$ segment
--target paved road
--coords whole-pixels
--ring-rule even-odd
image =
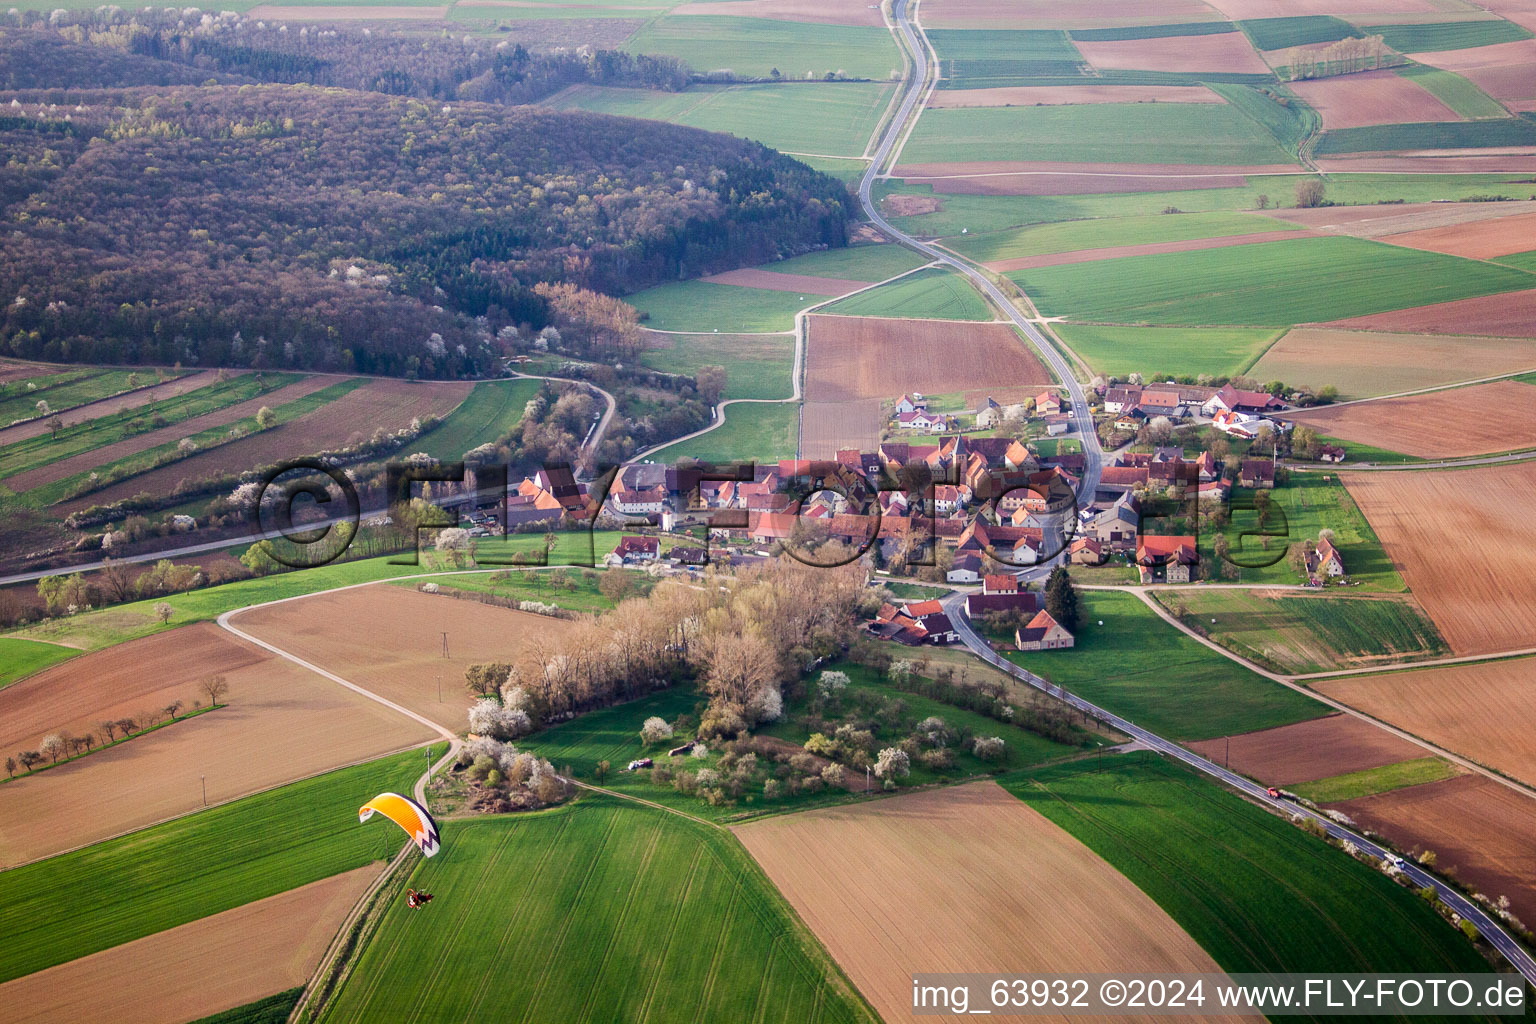
[[[1269,796],[1266,788],[1085,700],[1002,658],[977,634],[963,614],[964,594],[956,593],[943,599],[946,611],[966,647],[983,660],[1027,684],[1112,727],[1162,755],[1174,759],[1231,787],[1254,801],[1287,816],[1299,816],[1319,824],[1333,839],[1351,842],[1363,852],[1382,859],[1392,855],[1389,851],[1368,839],[1297,803]],[[1536,985],[1536,962],[1483,908],[1415,864],[1405,861],[1402,870],[1417,887],[1433,886],[1440,900],[1464,918],[1472,921],[1483,935],[1532,985]]]
[[[1017,308],[988,277],[940,247],[919,240],[893,226],[879,211],[871,196],[872,184],[895,150],[905,128],[929,87],[930,66],[927,44],[921,29],[913,25],[907,15],[909,0],[894,0],[892,12],[899,38],[913,61],[913,71],[901,104],[874,154],[874,158],[859,184],[858,195],[868,218],[887,235],[961,274],[990,299],[1027,338],[1066,389],[1071,399],[1072,428],[1081,438],[1085,459],[1084,473],[1078,489],[1080,502],[1091,502],[1096,492],[1105,457],[1090,413],[1088,400],[1066,359],[1042,334],[1037,326]]]

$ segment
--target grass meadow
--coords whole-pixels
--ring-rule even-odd
[[[901,164],[921,164],[966,161],[1037,161],[1236,165],[1289,164],[1292,159],[1269,133],[1232,106],[1212,104],[1100,104],[987,108],[932,109],[925,112],[898,159]]]
[[[894,40],[884,28],[829,25],[739,17],[705,15],[697,16],[664,16],[647,24],[626,42],[624,49],[637,54],[666,54],[678,57],[699,73],[727,69],[739,76],[768,78],[775,68],[787,79],[821,79],[829,72],[842,72],[846,77],[886,81],[904,66]]]
[[[1328,712],[1327,706],[1251,672],[1166,624],[1133,594],[1083,590],[1078,592],[1082,613],[1074,649],[1006,653],[1009,660],[1143,727],[1180,741],[1193,741],[1283,725],[1314,718]]]
[[[829,297],[808,292],[803,294],[713,283],[695,279],[658,285],[624,298],[642,313],[642,326],[661,331],[706,333],[716,331],[723,333],[783,332],[793,330],[796,313]],[[838,291],[829,285],[829,292]]]
[[[36,672],[82,653],[75,648],[13,637],[0,637],[0,689]]]
[[[1369,33],[1381,36],[1388,47],[1404,53],[1433,52],[1473,48],[1532,38],[1532,32],[1504,18],[1460,22],[1396,25],[1372,25]]]
[[[1160,904],[1227,972],[1330,971],[1486,971],[1488,965],[1467,941],[1415,894],[1282,819],[1201,778],[1189,770],[1145,751],[1106,759],[1102,764],[1089,760],[1019,774],[1004,783],[1011,792],[1081,840]]]
[[[821,250],[781,261],[762,265],[758,269],[790,274],[797,274],[875,283],[912,271],[928,262],[927,257],[903,246],[895,244],[875,244]]]
[[[666,346],[648,348],[639,359],[643,365],[668,373],[692,375],[703,365],[724,366],[727,374],[724,399],[789,399],[793,393],[791,376],[793,367],[794,339],[789,335],[770,334],[748,335],[713,334],[650,335],[652,345]]]
[[[426,766],[426,755],[418,749],[301,781],[62,855],[0,873],[0,882],[11,895],[0,907],[0,928],[11,941],[0,946],[0,981],[5,981],[391,857],[403,844],[405,834],[385,820],[358,825],[356,809],[382,790],[407,792]]]
[[[648,456],[651,461],[673,463],[685,457],[708,461],[754,460],[760,462],[776,462],[781,459],[794,457],[798,444],[799,406],[792,403],[748,403],[727,406],[724,422],[700,436],[672,444]]]
[[[994,314],[984,299],[958,274],[939,268],[928,268],[877,288],[852,295],[824,308],[823,313],[856,316],[984,321],[993,319]]]
[[[1326,321],[1536,286],[1536,277],[1516,269],[1336,235],[1188,252],[1140,256],[1020,271],[1006,275],[1026,289],[1043,313],[1089,322],[1283,327],[1297,323]]]
[[[481,445],[495,441],[510,432],[522,419],[525,406],[538,392],[542,383],[533,379],[478,382],[468,397],[428,434],[411,444],[410,452],[424,452],[437,459],[448,461],[462,460],[466,453]]]
[[[1330,42],[1362,35],[1360,30],[1336,17],[1321,15],[1271,18],[1247,20],[1239,23],[1257,49],[1270,51]]]
[[[1333,130],[1324,134],[1314,149],[1318,156],[1398,150],[1492,148],[1536,145],[1536,122],[1522,117],[1510,117],[1502,119],[1379,125]]]
[[[588,85],[576,86],[558,93],[543,104],[558,110],[576,109],[660,120],[753,139],[785,152],[855,157],[863,153],[890,99],[892,86],[886,84],[822,83],[770,84],[697,86],[679,93]]]
[[[1320,804],[1337,803],[1405,788],[1445,780],[1460,773],[1450,762],[1431,756],[1331,777],[1298,785],[1294,788],[1299,795]]]
[[[1211,590],[1159,590],[1153,595],[1187,625],[1235,653],[1276,671],[1297,674],[1363,667],[1377,661],[1429,658],[1450,653],[1432,622],[1409,601],[1327,596],[1298,596],[1233,589]]]
[[[1083,58],[1064,30],[963,30],[941,29],[927,33],[939,59],[942,88],[977,88],[1026,84],[1032,79],[1079,75],[1084,64]]]
[[[411,883],[438,896],[429,913],[415,914],[396,900],[324,1019],[329,1022],[486,1019],[509,1022],[625,1020],[643,1024],[717,1019],[792,1024],[874,1024],[876,1018],[731,834],[657,810],[590,793],[572,805],[540,813],[445,824],[443,854],[418,864]]]
[[[39,416],[38,401],[46,401],[53,413],[65,413],[71,408],[117,395],[135,386],[143,387],[155,383],[156,377],[152,369],[124,370],[89,367],[67,369],[56,373],[10,381],[0,391],[0,424],[9,424],[19,419],[30,419]],[[148,399],[149,392],[142,392],[124,400],[142,403]],[[165,380],[171,380],[181,375],[167,373]]]
[[[1286,230],[1286,223],[1251,213],[1216,212],[1075,220],[946,238],[944,245],[978,262],[987,262],[1121,246],[1182,241]]]
[[[1395,69],[1397,74],[1410,79],[1433,94],[1457,114],[1466,118],[1499,118],[1507,116],[1508,112],[1496,101],[1471,81],[1457,74],[1425,65],[1411,64]]]
[[[1079,354],[1099,373],[1123,378],[1133,372],[1141,372],[1150,380],[1188,374],[1234,375],[1245,372],[1282,333],[1271,329],[1134,327],[1059,324],[1052,326],[1065,344]]]

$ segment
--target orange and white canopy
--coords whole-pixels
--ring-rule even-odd
[[[425,808],[411,799],[392,792],[385,792],[371,800],[359,810],[359,823],[365,822],[376,812],[383,814],[406,831],[411,838],[427,857],[434,856],[440,849],[439,835],[435,822]]]

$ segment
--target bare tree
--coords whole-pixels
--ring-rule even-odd
[[[208,697],[211,706],[217,705],[222,697],[228,693],[227,679],[221,673],[205,678],[200,685],[202,690]]]
[[[5,763],[8,774],[8,777],[13,777],[18,765],[16,758],[8,756]]]
[[[118,560],[106,557],[102,562],[96,578],[108,598],[116,602],[127,601],[132,594],[132,583],[127,566]]]
[[[38,764],[44,759],[38,751],[23,751],[18,755],[21,763],[29,773],[33,771]]]
[[[184,701],[179,700],[174,700],[163,709],[168,715],[170,719],[174,721],[178,713],[184,705]]]
[[[98,723],[98,729],[104,739],[104,744],[110,744],[115,738],[116,731],[119,723],[115,720],[108,720]]]
[[[117,720],[116,724],[118,728],[123,734],[126,739],[138,726],[138,722],[135,718],[126,716]]]

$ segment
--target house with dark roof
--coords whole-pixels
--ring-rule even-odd
[[[1275,465],[1271,460],[1261,459],[1243,459],[1241,463],[1238,478],[1238,484],[1243,487],[1269,489],[1275,487]]]
[[[965,613],[968,618],[974,619],[982,615],[999,612],[1021,611],[1032,613],[1039,608],[1039,595],[1031,592],[1017,592],[996,594],[968,594],[965,600]]]
[[[1143,389],[1138,385],[1122,385],[1109,388],[1106,392],[1104,398],[1104,408],[1106,413],[1113,414],[1118,414],[1138,406]]]

